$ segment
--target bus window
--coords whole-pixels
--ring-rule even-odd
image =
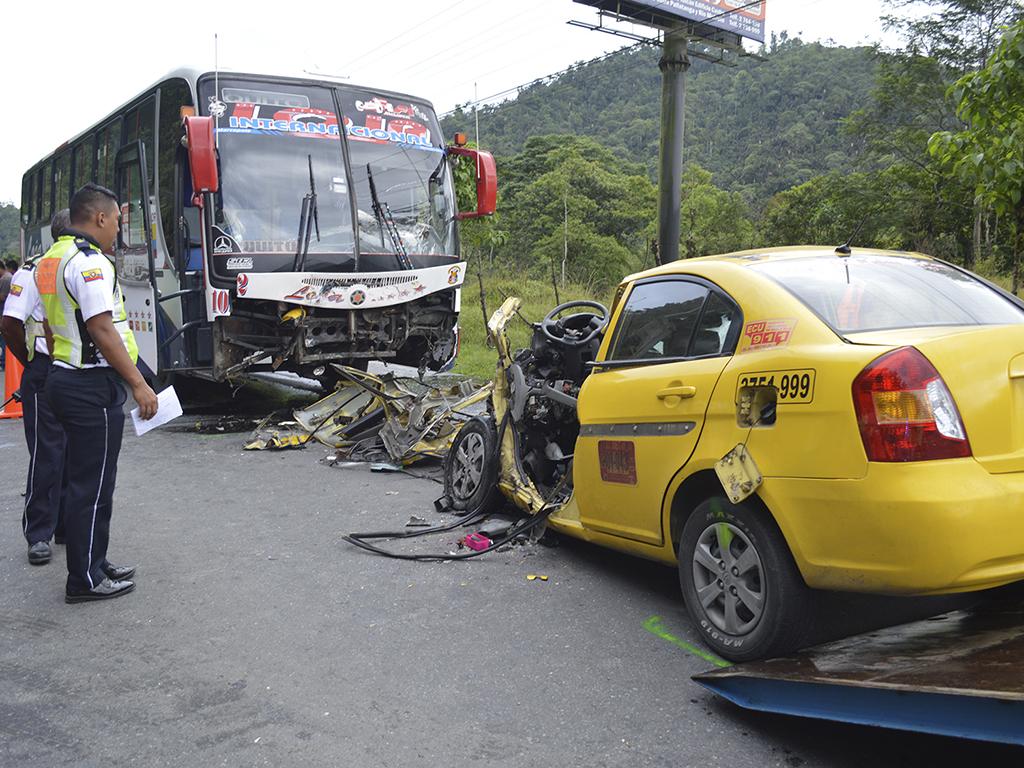
[[[189,237],[187,246],[188,250],[187,257],[183,259],[185,272],[192,272],[201,271],[203,267],[202,261],[200,209],[194,206],[192,196],[192,185],[190,169],[186,155],[182,149],[179,164],[181,171],[180,185],[178,193],[181,197],[182,215],[185,221],[186,231]]]
[[[132,163],[124,167],[127,178],[124,190],[125,199],[121,200],[122,210],[122,219],[121,228],[124,245],[128,248],[144,248],[148,245],[145,228],[143,203],[141,199],[142,187],[137,163]],[[137,275],[125,275],[138,279]]]
[[[97,183],[108,188],[112,188],[114,184],[114,165],[116,154],[121,145],[121,119],[116,119],[102,128],[98,134],[96,148],[96,171]]]
[[[93,137],[89,136],[82,140],[74,147],[73,153],[74,182],[72,185],[72,190],[77,190],[90,181],[94,180],[93,171]]]
[[[456,252],[455,201],[446,179],[445,156],[440,126],[432,109],[426,103],[381,96],[373,91],[351,88],[341,88],[339,94],[347,130],[350,161],[358,208],[360,239],[364,252],[396,253],[395,241],[386,231],[375,214],[375,194],[378,206],[386,208],[394,232],[407,252],[419,254],[451,254]]]
[[[69,201],[69,188],[71,183],[70,170],[70,165],[71,155],[66,151],[54,160],[54,193],[53,197],[54,201],[54,212],[68,207]]]
[[[297,233],[302,200],[310,191],[309,169],[312,164],[318,199],[319,238],[310,240],[307,270],[342,269],[354,249],[351,202],[334,96],[330,89],[316,85],[269,86],[222,78],[220,99],[227,104],[227,112],[218,126],[221,192],[215,196],[212,270],[220,279],[234,282],[239,263],[259,271],[288,270],[297,249]],[[214,86],[212,79],[200,82],[199,105],[209,102]],[[267,130],[267,126],[285,126],[287,130]]]
[[[156,164],[159,183],[157,190],[160,214],[165,241],[170,244],[176,242],[174,221],[175,199],[175,161],[178,156],[183,132],[181,111],[182,107],[193,105],[190,88],[185,80],[177,79],[161,84],[160,91],[158,157],[151,157],[149,162]],[[192,231],[198,236],[198,227]]]
[[[128,113],[125,119],[125,127],[122,145],[131,143],[138,139],[143,143],[148,160],[148,179],[151,192],[154,188],[155,149],[154,140],[155,98],[150,97]]]
[[[23,184],[21,202],[21,223],[24,228],[34,222],[33,211],[33,175],[30,172],[23,177]]]
[[[50,173],[50,168],[49,164],[44,164],[37,173],[37,195],[36,220],[41,223],[48,221],[50,217],[51,194]]]

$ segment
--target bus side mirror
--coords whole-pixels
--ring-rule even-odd
[[[184,120],[193,190],[194,195],[217,192],[219,188],[219,180],[214,133],[214,118],[207,116],[186,116]]]
[[[496,164],[492,154],[486,151],[466,148],[459,146],[449,146],[447,151],[451,154],[471,158],[475,161],[476,173],[477,207],[475,211],[461,212],[455,216],[459,220],[478,218],[494,214],[496,210],[497,186],[497,179]]]

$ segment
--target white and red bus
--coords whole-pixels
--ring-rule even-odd
[[[115,260],[144,371],[158,377],[179,371],[223,380],[262,370],[289,370],[329,381],[333,362],[360,365],[374,359],[437,370],[450,365],[457,351],[459,296],[466,269],[459,255],[458,220],[493,213],[496,194],[495,164],[490,154],[444,143],[431,103],[411,96],[324,79],[183,70],[172,73],[32,166],[22,179],[23,258],[48,248],[52,212],[67,206],[70,193],[89,180],[114,189],[122,205],[122,229]],[[458,155],[476,163],[477,210],[457,212],[451,161]]]

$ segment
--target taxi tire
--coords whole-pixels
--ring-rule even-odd
[[[680,534],[678,556],[680,585],[688,613],[705,643],[719,656],[732,661],[741,662],[779,655],[798,649],[805,636],[810,612],[810,591],[804,583],[785,541],[770,514],[755,498],[732,504],[724,495],[711,497],[700,504],[688,518]],[[727,523],[740,530],[748,539],[761,561],[764,597],[764,608],[760,619],[751,631],[743,635],[731,635],[715,625],[707,615],[698,598],[693,573],[693,555],[701,535],[712,523]]]
[[[449,508],[467,515],[484,514],[496,511],[502,506],[502,495],[497,486],[498,471],[500,459],[497,448],[497,435],[492,419],[475,417],[464,423],[444,460],[444,486]],[[478,443],[482,440],[484,455],[481,480],[471,494],[467,496],[460,494],[455,486],[456,457],[461,445],[471,440]]]

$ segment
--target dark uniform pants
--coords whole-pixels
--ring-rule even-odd
[[[49,356],[37,352],[23,372],[21,387],[24,429],[30,457],[23,518],[23,531],[29,545],[42,541],[49,541],[53,535],[63,536],[62,506],[65,477],[63,472],[65,445],[65,433],[55,415],[45,391],[45,385],[51,365]]]
[[[93,588],[103,580],[107,549],[118,458],[123,438],[125,390],[116,372],[109,368],[72,370],[53,365],[47,379],[46,390],[58,420],[64,428],[67,440],[65,465],[68,477],[64,516],[68,572],[67,589],[77,591]]]

